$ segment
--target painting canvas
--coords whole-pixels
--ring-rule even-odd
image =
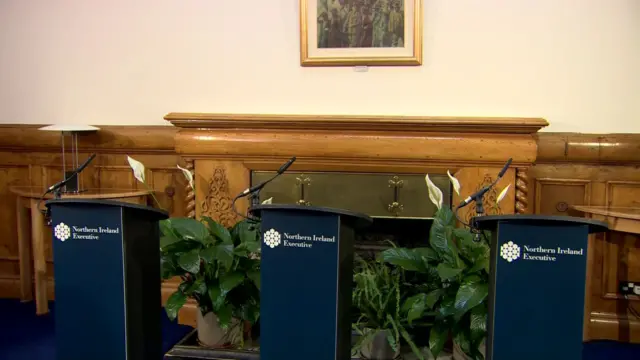
[[[342,66],[365,65],[421,65],[422,57],[422,11],[421,0],[301,0],[300,14],[301,20],[301,65],[306,66]]]

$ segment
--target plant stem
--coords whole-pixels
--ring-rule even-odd
[[[146,188],[148,190],[155,201],[157,205],[161,210],[165,210],[160,203],[156,197],[154,193],[155,191],[149,187],[149,186],[146,182],[142,182]]]

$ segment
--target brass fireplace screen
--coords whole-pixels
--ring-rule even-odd
[[[302,173],[288,172],[277,178],[261,191],[261,201],[272,198],[273,203],[288,204],[295,204],[339,208],[367,214],[372,217],[383,218],[432,218],[437,209],[430,201],[424,175],[406,174],[382,174],[319,172],[306,172]],[[443,201],[445,205],[450,205],[451,199],[451,185],[446,175],[430,175],[431,180],[443,191]],[[272,171],[252,171],[251,178],[251,184],[257,184],[270,178],[276,173]]]

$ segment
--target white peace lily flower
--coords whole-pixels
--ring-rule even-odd
[[[128,162],[134,173],[134,177],[139,181],[142,183],[145,183],[145,169],[144,165],[140,162],[134,159],[129,156],[127,156],[127,158]]]
[[[182,167],[178,165],[176,166],[181,170],[188,182],[191,188],[194,189],[194,180],[193,173],[187,169]]]
[[[498,196],[496,202],[496,204],[499,204],[501,200],[503,200],[506,196],[510,188],[511,184],[510,184],[502,190]]]
[[[269,198],[263,201],[262,204],[272,204],[273,198],[272,196],[271,198]]]
[[[461,187],[459,180],[454,177],[450,172],[451,171],[447,170],[447,174],[452,184],[453,188],[457,195],[460,195],[460,191]]]
[[[430,179],[428,173],[425,178],[429,193],[429,197],[433,204],[439,209],[441,209],[443,204],[443,196],[442,192]]]

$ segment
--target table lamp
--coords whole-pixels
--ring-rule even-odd
[[[43,127],[38,129],[44,131],[53,131],[60,132],[61,136],[61,143],[62,163],[64,178],[65,181],[71,177],[65,186],[63,192],[68,193],[78,193],[82,191],[81,182],[74,170],[80,166],[78,154],[78,134],[98,131],[100,128],[88,125],[69,125],[57,124]],[[66,136],[70,138],[70,143],[68,147],[71,154],[67,155],[67,148],[65,145]],[[67,156],[71,157],[72,166],[68,169],[67,168]]]

